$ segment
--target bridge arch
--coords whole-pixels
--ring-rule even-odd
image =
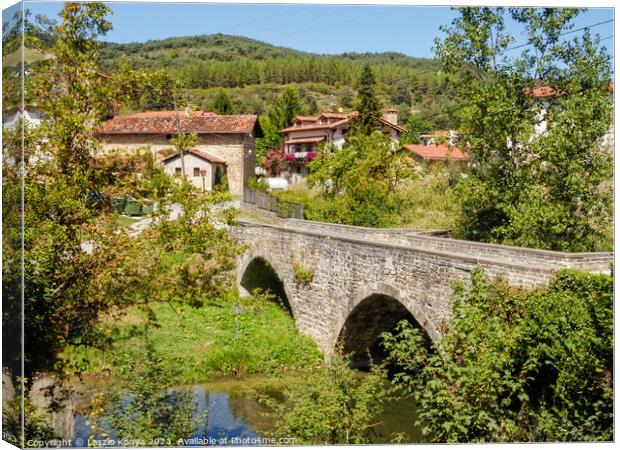
[[[381,361],[387,356],[381,345],[381,333],[388,331],[393,331],[398,322],[406,320],[423,331],[430,340],[436,339],[439,334],[436,329],[423,312],[405,300],[398,289],[383,283],[374,283],[361,289],[360,289],[348,306],[336,329],[337,333],[333,346],[342,345],[343,351],[347,354],[352,354],[351,366],[356,367],[366,367],[370,366],[369,352],[373,363]]]
[[[257,287],[264,292],[274,294],[282,305],[286,309],[295,317],[294,311],[291,302],[291,298],[282,276],[284,272],[266,256],[252,252],[248,252],[243,258],[239,267],[237,281],[238,287],[241,295],[250,295]]]

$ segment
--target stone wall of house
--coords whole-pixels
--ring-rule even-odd
[[[227,173],[231,195],[242,195],[243,187],[247,185],[247,179],[254,174],[255,160],[255,138],[246,134],[202,134],[196,149],[210,154],[224,160],[227,164]],[[169,138],[165,135],[141,134],[121,134],[101,136],[101,153],[105,154],[115,150],[134,151],[142,147],[148,146],[154,157],[158,158],[175,152],[174,146],[169,142]]]
[[[304,334],[311,336],[324,352],[332,352],[340,333],[351,314],[365,299],[390,297],[404,305],[431,339],[437,339],[450,315],[450,300],[454,281],[469,282],[471,273],[477,266],[483,268],[489,277],[502,277],[515,286],[532,287],[546,285],[560,267],[571,266],[593,271],[603,270],[614,257],[610,254],[586,254],[582,257],[574,257],[570,254],[532,250],[520,253],[509,246],[503,253],[494,245],[495,253],[490,252],[488,244],[465,243],[461,241],[421,236],[403,240],[394,232],[392,242],[387,234],[377,237],[370,231],[363,233],[360,227],[349,227],[346,233],[340,233],[316,223],[305,229],[302,221],[295,221],[295,226],[279,226],[243,222],[233,231],[239,240],[248,245],[248,250],[240,258],[238,266],[238,282],[243,293],[242,280],[246,269],[253,260],[261,258],[269,263],[280,278],[298,328]],[[293,261],[314,272],[313,280],[306,286],[296,283],[293,271]],[[447,241],[442,248],[436,240]]]

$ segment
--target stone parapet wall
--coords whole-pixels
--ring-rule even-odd
[[[442,330],[451,313],[450,299],[455,281],[469,283],[471,272],[478,267],[482,267],[490,278],[502,277],[512,285],[530,288],[547,285],[559,268],[567,264],[589,270],[594,262],[602,266],[611,262],[611,254],[568,254],[521,249],[508,248],[506,255],[526,255],[522,258],[504,258],[500,250],[494,255],[485,243],[478,252],[476,242],[469,247],[462,241],[455,241],[453,247],[456,251],[450,249],[450,239],[410,236],[411,230],[407,230],[402,240],[396,239],[400,231],[394,230],[384,234],[357,227],[344,227],[312,223],[309,229],[302,228],[306,221],[287,220],[285,227],[241,221],[232,233],[249,248],[239,259],[238,278],[240,282],[249,264],[256,258],[261,258],[271,265],[282,282],[299,331],[312,337],[323,351],[331,352],[347,318],[359,303],[375,294],[388,296],[403,304],[432,339],[440,338]],[[314,271],[313,279],[306,287],[296,283],[293,271],[293,261]],[[448,241],[443,249],[435,240]],[[386,240],[388,235],[394,238],[392,243]]]
[[[397,245],[417,248],[450,252],[478,258],[491,258],[519,264],[549,265],[559,268],[577,268],[587,271],[609,271],[609,265],[613,258],[613,253],[607,252],[594,252],[574,253],[543,250],[484,243],[432,236],[432,230],[382,229],[361,227],[291,219],[284,225],[290,228],[336,236],[351,237],[367,240],[376,240]]]

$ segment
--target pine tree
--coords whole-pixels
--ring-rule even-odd
[[[380,105],[375,93],[376,79],[369,65],[365,65],[361,73],[360,79],[358,83],[358,97],[357,110],[359,114],[356,119],[354,125],[356,132],[369,135],[378,128],[378,119],[380,116]]]
[[[220,114],[227,115],[234,114],[234,109],[231,101],[229,97],[226,92],[222,89],[220,89],[217,94],[211,106],[212,111]]]
[[[270,114],[270,119],[275,126],[279,129],[285,128],[291,125],[294,118],[304,112],[303,105],[297,89],[293,86],[287,86],[284,90],[282,94],[277,100]]]

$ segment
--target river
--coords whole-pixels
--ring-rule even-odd
[[[224,379],[208,383],[190,386],[196,396],[198,405],[197,414],[207,410],[207,420],[184,445],[237,445],[270,444],[261,438],[269,438],[274,430],[273,418],[269,414],[269,410],[250,393],[268,386],[271,395],[277,395],[279,390],[283,389],[284,383],[270,385],[268,379],[260,376],[246,380]],[[410,443],[422,442],[421,430],[414,424],[416,416],[416,406],[412,399],[386,400],[383,414],[375,428],[376,436],[374,443],[389,443],[393,433],[403,433],[407,436],[404,442]],[[84,411],[78,408],[75,417],[74,441],[76,445],[86,447],[90,431]],[[280,442],[285,444],[294,442]]]

